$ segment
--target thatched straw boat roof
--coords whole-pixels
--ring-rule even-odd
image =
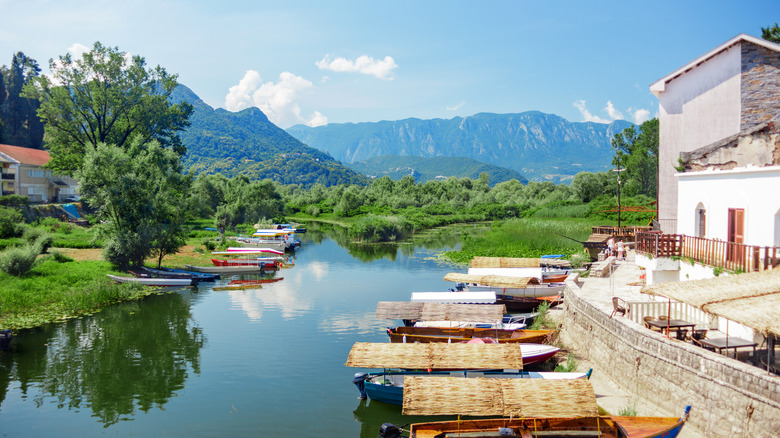
[[[499,257],[474,257],[470,262],[470,268],[537,268],[543,266],[550,266],[571,267],[570,261],[566,260],[547,258],[521,258]]]
[[[515,344],[415,343],[355,343],[351,350],[346,363],[349,367],[368,368],[447,369],[522,369],[522,356],[520,346]]]
[[[470,262],[470,267],[475,268],[517,268],[540,267],[543,259],[537,258],[520,258],[498,257],[474,257]]]
[[[479,275],[456,273],[449,273],[444,276],[444,281],[449,281],[463,283],[470,283],[482,285],[490,287],[501,288],[524,288],[530,285],[536,285],[540,284],[538,278],[532,277],[517,277],[493,275]]]
[[[521,417],[585,417],[598,415],[595,393],[589,381],[585,379],[561,380],[436,377],[424,377],[408,376],[404,378],[403,415],[455,415]]]
[[[492,322],[501,320],[506,312],[505,305],[487,304],[455,304],[412,302],[378,302],[376,313],[376,319],[413,319],[427,321],[455,321]]]
[[[683,302],[709,313],[740,323],[764,334],[780,335],[780,268],[758,272],[718,277],[709,279],[679,282],[666,282],[644,287],[641,292],[653,295],[657,295]]]

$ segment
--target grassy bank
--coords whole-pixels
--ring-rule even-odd
[[[121,301],[135,299],[155,293],[154,289],[144,288],[137,285],[118,285],[109,279],[105,274],[120,274],[107,263],[99,261],[69,261],[61,262],[50,256],[46,256],[26,275],[17,278],[0,272],[0,282],[3,286],[0,295],[0,328],[22,329],[36,326],[98,311],[103,307]]]
[[[583,245],[572,240],[586,241],[591,232],[591,227],[604,222],[592,219],[545,219],[529,218],[527,219],[514,219],[494,223],[490,230],[477,234],[464,234],[464,240],[459,251],[450,251],[445,254],[446,258],[458,263],[467,263],[474,257],[480,256],[487,257],[539,257],[546,254],[559,254],[570,255],[583,252]]]

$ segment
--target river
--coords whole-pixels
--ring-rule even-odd
[[[398,322],[375,319],[377,301],[407,301],[412,291],[442,291],[452,286],[441,278],[454,268],[434,259],[438,251],[456,246],[461,231],[437,233],[424,242],[399,246],[357,246],[349,244],[340,229],[314,230],[303,235],[303,244],[295,255],[295,267],[279,271],[280,281],[265,284],[259,289],[220,291],[213,288],[227,283],[227,279],[152,296],[138,302],[116,304],[94,315],[22,332],[15,338],[12,353],[0,353],[0,433],[3,437],[66,436],[147,436],[200,437],[225,436],[376,437],[382,422],[407,423],[424,419],[401,416],[399,406],[361,401],[351,379],[356,370],[343,365],[354,342],[387,342],[385,328]]]

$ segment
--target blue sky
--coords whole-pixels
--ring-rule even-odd
[[[647,88],[653,82],[741,32],[760,37],[760,28],[780,21],[780,5],[777,0],[729,2],[705,1],[449,1],[275,1],[129,0],[120,2],[91,0],[0,0],[0,64],[10,64],[14,52],[22,51],[48,70],[48,60],[70,52],[77,53],[97,41],[146,58],[148,65],[161,65],[212,106],[235,110],[258,105],[278,125],[368,122],[409,118],[449,118],[482,112],[513,113],[534,110],[557,114],[569,120],[607,122],[618,118],[639,122],[657,113],[657,101]]]

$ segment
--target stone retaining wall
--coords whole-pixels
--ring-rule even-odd
[[[612,318],[584,299],[576,281],[568,280],[564,304],[564,318],[561,336],[564,343],[599,368],[594,371],[607,373],[612,379],[638,398],[656,400],[658,405],[667,407],[670,416],[680,415],[685,405],[692,405],[690,422],[709,436],[776,437],[780,432],[780,377],[755,367],[675,339],[669,339],[623,317]]]

